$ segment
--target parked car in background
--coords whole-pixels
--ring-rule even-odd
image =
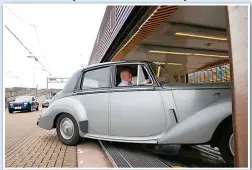
[[[208,144],[214,147],[219,147],[222,156],[226,162],[232,164],[234,159],[234,145],[232,123],[232,109],[230,83],[188,84],[177,83],[166,69],[151,62],[131,62],[123,61],[121,62],[102,63],[89,66],[78,71],[70,78],[64,89],[53,98],[48,109],[42,114],[37,123],[39,127],[49,130],[55,128],[61,142],[67,145],[75,145],[79,142],[81,137],[112,141],[138,143],[158,145],[187,144],[191,145]],[[121,86],[121,74],[126,69],[130,71],[132,82],[125,86]],[[147,82],[148,79],[149,84],[143,84],[140,82]]]
[[[13,113],[15,111],[22,111],[20,112],[26,111],[30,111],[30,112],[34,110],[39,110],[39,104],[35,98],[34,96],[20,96],[18,97],[17,97],[15,101],[11,102],[9,102],[8,107],[9,113]]]
[[[49,104],[51,99],[45,99],[42,103],[42,108],[47,107],[45,108],[49,107]]]

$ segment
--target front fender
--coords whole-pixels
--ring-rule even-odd
[[[51,129],[53,128],[54,120],[58,114],[63,113],[67,113],[73,116],[78,123],[79,129],[81,129],[80,134],[82,137],[83,135],[83,133],[87,133],[87,120],[88,122],[86,111],[81,102],[70,97],[65,97],[67,98],[62,98],[55,101],[50,105],[49,106],[41,116],[39,121],[38,124],[39,127],[50,130]]]
[[[215,130],[221,121],[225,119],[228,116],[232,114],[232,106],[231,97],[228,98],[220,99],[203,109],[198,112],[192,116],[179,123],[176,125],[161,138],[158,142],[160,144],[197,144],[204,143],[208,142],[211,138]]]

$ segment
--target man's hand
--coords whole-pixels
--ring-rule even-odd
[[[145,82],[145,84],[150,84],[151,82],[150,78],[149,80],[148,78]]]

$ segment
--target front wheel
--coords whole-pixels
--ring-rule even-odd
[[[64,113],[62,114],[61,114],[57,120],[56,127],[57,134],[61,142],[66,145],[74,146],[78,144],[81,138],[80,139],[79,133],[79,129],[76,121],[72,115]]]
[[[234,164],[234,142],[233,129],[231,124],[228,128],[224,129],[222,134],[223,134],[219,145],[219,149],[222,156],[225,161],[228,165],[233,166]]]

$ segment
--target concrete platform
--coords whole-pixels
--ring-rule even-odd
[[[111,163],[104,152],[99,143],[97,140],[92,140],[88,139],[90,140],[82,140],[84,141],[80,143],[82,144],[77,145],[77,152],[78,168],[111,168],[113,167]]]

